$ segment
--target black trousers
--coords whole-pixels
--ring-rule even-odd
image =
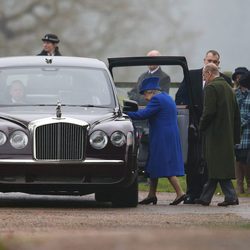
[[[202,152],[205,147],[203,138],[199,135],[195,133],[195,129],[191,130],[189,130],[189,135],[188,160],[186,166],[185,164],[186,179],[187,191],[186,189],[187,199],[191,202],[199,198],[202,192],[204,186],[208,179],[208,173],[206,163],[203,156],[203,152]]]
[[[203,188],[208,179],[207,170],[205,168],[203,173],[200,173],[196,170],[198,169],[194,169],[192,172],[191,170],[186,173],[186,181],[187,189],[186,193],[188,196],[190,200],[198,199],[201,195]]]

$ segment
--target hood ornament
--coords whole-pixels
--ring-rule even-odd
[[[60,101],[57,101],[56,113],[56,117],[59,118],[61,118],[62,114],[61,108],[61,104]]]
[[[45,58],[45,62],[48,64],[52,64],[52,59],[50,58]]]

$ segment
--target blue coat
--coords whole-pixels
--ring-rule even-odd
[[[175,103],[171,97],[167,93],[162,92],[162,93],[154,95],[148,104],[145,109],[140,110],[136,112],[129,112],[127,113],[131,119],[137,120],[141,120],[148,119],[149,123],[149,157],[146,166],[146,170],[150,177],[151,178],[167,177],[176,176],[184,176],[184,167],[181,148],[179,132],[177,122],[177,112]]]

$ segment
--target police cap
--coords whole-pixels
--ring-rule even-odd
[[[42,41],[45,41],[53,43],[59,43],[60,41],[56,35],[54,34],[46,34],[42,39]]]

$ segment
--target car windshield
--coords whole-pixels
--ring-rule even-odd
[[[5,68],[0,71],[0,105],[56,105],[58,101],[63,105],[73,105],[113,107],[115,103],[114,95],[108,75],[105,70],[94,68],[72,67],[31,67],[23,68]]]

